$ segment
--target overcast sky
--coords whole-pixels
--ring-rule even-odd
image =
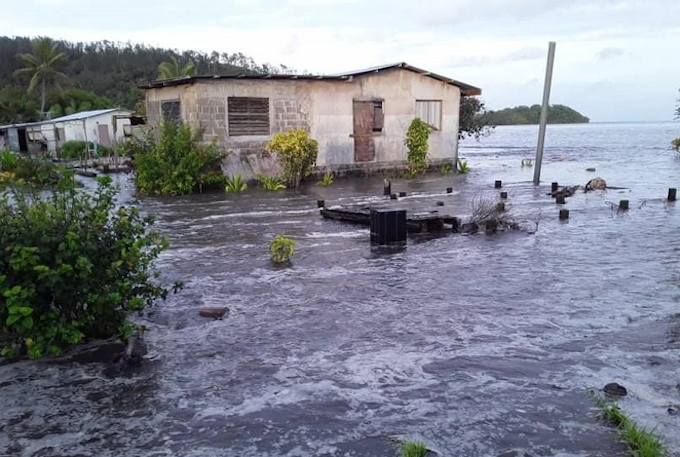
[[[389,0],[211,0],[147,2],[134,1],[52,0],[7,1],[0,16],[0,35],[47,36],[77,41],[106,39],[175,48],[248,54],[259,62],[279,64],[316,73],[331,73],[401,61],[481,87],[484,99],[491,108],[540,103],[548,40],[558,42],[551,103],[568,104],[596,121],[672,120],[680,83],[680,0],[429,0],[411,1]]]

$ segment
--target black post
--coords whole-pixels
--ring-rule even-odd
[[[668,193],[668,201],[676,201],[677,193],[677,189],[675,188],[669,188]]]
[[[436,204],[436,206],[444,206],[444,202],[442,201],[437,201]]]
[[[561,220],[565,220],[569,219],[569,210],[565,209],[563,209],[559,211],[559,219]]]
[[[406,210],[371,210],[371,243],[379,245],[401,244],[405,244],[407,232],[406,227]]]
[[[500,198],[503,199],[507,199],[508,197],[508,193],[504,191],[500,193]]]
[[[448,193],[452,193],[453,190],[452,187],[447,187],[446,192]]]
[[[457,217],[453,217],[451,221],[452,229],[452,230],[454,233],[458,233],[460,229],[460,219]]]
[[[317,204],[318,208],[324,208],[325,206],[325,201],[323,200],[317,200]]]
[[[498,212],[504,212],[505,210],[505,204],[504,202],[500,202],[496,204],[495,210]]]
[[[397,194],[393,194],[395,193],[391,194],[390,193],[390,198],[393,200],[397,200],[398,197]]]
[[[502,181],[500,180],[496,180],[494,184],[495,186],[495,188],[501,188],[502,186]]]
[[[399,192],[399,197],[406,197],[407,195],[407,193],[402,191],[403,192]]]
[[[389,196],[391,193],[391,180],[387,179],[384,179],[384,194],[385,196]]]
[[[552,182],[551,185],[551,192],[556,192],[558,190],[559,186],[558,182]]]
[[[556,198],[556,203],[559,204],[565,204],[566,202],[565,196],[563,195],[558,195]]]
[[[629,208],[629,201],[627,200],[620,200],[619,209],[622,210],[628,210]]]

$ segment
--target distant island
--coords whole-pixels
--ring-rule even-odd
[[[537,104],[530,106],[519,106],[512,108],[507,108],[497,111],[490,111],[484,115],[484,120],[491,125],[515,125],[538,124],[540,118],[541,106]],[[581,114],[568,106],[556,104],[549,106],[548,115],[548,123],[553,124],[562,124],[585,123],[589,123],[589,118]]]

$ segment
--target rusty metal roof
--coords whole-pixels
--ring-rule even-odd
[[[446,83],[460,88],[462,94],[467,95],[480,95],[482,91],[480,88],[409,65],[405,62],[397,63],[378,66],[360,70],[328,75],[300,75],[278,74],[261,74],[239,73],[220,75],[209,75],[187,76],[169,79],[150,81],[139,84],[138,87],[142,89],[150,89],[175,86],[187,84],[192,84],[197,81],[220,80],[230,79],[257,80],[314,80],[351,81],[355,77],[397,69],[403,69],[417,73]]]

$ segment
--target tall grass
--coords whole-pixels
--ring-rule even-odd
[[[424,443],[417,441],[404,441],[401,445],[400,451],[402,457],[425,457],[428,453],[427,447]]]

